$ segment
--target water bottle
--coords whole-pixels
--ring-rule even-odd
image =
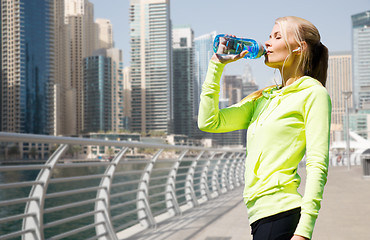
[[[236,55],[240,53],[245,50],[249,51],[248,52],[244,57],[244,58],[249,59],[254,59],[259,58],[264,55],[265,55],[266,51],[264,46],[260,43],[259,43],[252,39],[243,38],[239,38],[228,36],[224,34],[220,34],[215,37],[213,45],[213,49],[215,53],[217,52],[220,42],[220,38],[224,38],[226,41],[226,46],[224,50],[223,50],[221,54],[226,54]]]

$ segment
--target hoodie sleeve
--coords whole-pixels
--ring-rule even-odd
[[[306,169],[307,175],[304,195],[302,200],[301,211],[301,217],[296,230],[295,234],[311,239],[313,230],[321,204],[324,186],[326,184],[327,180],[329,157],[330,130],[331,116],[331,100],[325,88],[321,86],[318,86],[313,89],[312,93],[307,99],[304,110],[305,131],[306,135]]]
[[[203,131],[216,133],[233,131],[247,128],[253,113],[253,100],[243,100],[239,103],[224,109],[219,109],[220,80],[225,64],[210,61],[205,81],[202,87],[202,92],[200,98],[201,99],[199,108],[198,121],[198,128]]]

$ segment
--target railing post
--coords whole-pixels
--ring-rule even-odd
[[[242,184],[244,183],[245,173],[245,163],[246,153],[244,153],[246,152],[242,153],[239,163],[239,180],[241,183]]]
[[[241,185],[240,182],[240,162],[242,161],[240,161],[242,153],[240,153],[239,152],[238,157],[235,158],[233,162],[233,166],[234,166],[233,170],[234,182],[236,187],[239,187]]]
[[[204,153],[206,151],[201,151],[197,157],[193,161],[190,167],[186,178],[185,187],[185,191],[187,202],[191,204],[192,203],[193,203],[193,207],[196,206],[200,205],[199,204],[196,197],[193,184],[194,184],[194,178],[195,168],[197,164],[198,161]]]
[[[23,219],[23,224],[22,229],[25,231],[30,231],[23,235],[22,234],[22,239],[27,240],[40,240],[44,239],[43,224],[43,216],[45,196],[50,178],[52,172],[61,155],[62,155],[69,146],[66,144],[61,144],[58,148],[47,161],[45,164],[49,167],[42,169],[39,173],[36,180],[37,182],[41,182],[44,184],[38,184],[33,186],[29,194],[29,198],[37,198],[38,200],[34,200],[27,202],[25,209],[25,214],[32,214],[32,216],[27,217]]]
[[[222,161],[222,160],[226,153],[223,153],[218,160],[215,167],[214,167],[212,175],[212,191],[217,194],[217,197],[221,192],[221,190],[220,185],[218,179],[218,174],[219,166]]]
[[[100,237],[99,240],[114,240],[118,239],[115,233],[113,225],[111,220],[110,207],[110,191],[114,175],[118,164],[128,149],[128,147],[125,147],[115,156],[111,163],[108,167],[105,172],[105,177],[102,178],[100,185],[101,189],[98,192],[96,198],[99,199],[104,199],[95,203],[95,210],[101,210],[95,216],[95,223],[100,222],[104,222],[105,228],[102,224],[95,226],[97,237],[107,232],[108,236]]]
[[[229,182],[227,176],[229,172],[229,167],[231,158],[234,157],[235,154],[233,153],[232,152],[228,158],[227,156],[227,159],[223,167],[222,172],[221,180],[222,186],[222,193],[224,193],[233,188],[231,185],[232,183]]]
[[[236,156],[231,162],[230,165],[229,174],[229,178],[228,178],[230,190],[233,189],[238,186],[236,179],[236,167],[238,160]]]
[[[166,190],[166,196],[165,194],[166,202],[166,206],[169,213],[169,214],[173,215],[177,215],[181,214],[181,212],[176,196],[176,190],[175,192],[176,186],[176,181],[177,170],[182,160],[185,156],[189,150],[187,149],[182,152],[177,160],[173,165],[172,169],[169,174],[168,176]]]
[[[149,184],[151,173],[153,169],[155,163],[158,158],[163,151],[163,149],[161,149],[156,152],[151,160],[147,165],[141,178],[138,188],[137,200],[138,218],[143,227],[147,228],[150,227],[156,226],[156,223],[151,210],[149,200]]]
[[[240,186],[239,173],[240,175],[239,170],[240,172],[239,165],[240,163],[242,158],[240,157],[244,154],[240,152],[241,153],[235,153],[236,156],[231,164],[232,165],[231,167],[229,179],[230,182],[233,182],[233,186],[234,184],[237,188],[238,187]]]
[[[201,178],[201,192],[202,198],[206,198],[207,200],[211,199],[211,195],[208,184],[208,176],[207,176],[209,169],[210,164],[212,160],[216,154],[215,151],[208,160],[204,167],[202,171]]]

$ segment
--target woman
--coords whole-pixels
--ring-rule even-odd
[[[311,239],[314,226],[320,207],[324,186],[327,180],[331,106],[330,98],[325,88],[328,60],[328,50],[320,41],[320,34],[314,25],[308,21],[297,17],[284,17],[276,20],[269,39],[265,44],[267,51],[265,58],[265,64],[280,71],[282,79],[282,85],[269,87],[251,94],[239,103],[225,109],[218,109],[219,83],[225,64],[241,59],[247,52],[232,56],[228,55],[214,54],[211,59],[206,79],[203,85],[202,90],[198,122],[199,128],[204,131],[211,132],[225,132],[243,129],[247,129],[247,156],[245,164],[245,187],[243,197],[248,210],[248,215],[254,240],[284,239],[293,240]],[[303,197],[296,191],[301,181],[296,168],[305,154],[307,175],[304,195]]]

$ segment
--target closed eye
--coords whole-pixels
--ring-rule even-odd
[[[278,30],[278,32],[274,32],[274,34],[273,35],[275,39],[281,39],[281,34]],[[269,34],[269,39],[270,39],[273,37],[270,35]]]

